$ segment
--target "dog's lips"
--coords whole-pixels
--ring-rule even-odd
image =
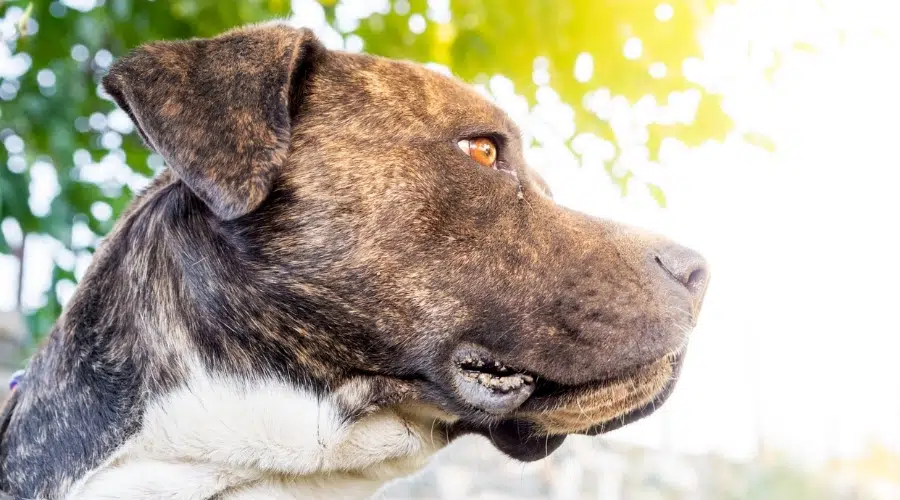
[[[672,354],[645,364],[626,369],[599,379],[579,384],[563,384],[544,378],[538,380],[534,394],[518,410],[517,414],[538,414],[544,412],[551,412],[559,410],[561,405],[572,404],[578,405],[578,412],[583,415],[590,407],[582,406],[590,401],[592,395],[605,394],[603,403],[607,405],[627,404],[625,400],[632,399],[637,393],[645,392],[644,399],[650,398],[663,389],[662,384],[657,380],[663,373],[667,381],[674,365],[677,361],[678,355]],[[589,401],[574,402],[585,399]]]
[[[603,378],[579,384],[569,384],[561,383],[527,370],[513,367],[479,348],[465,348],[455,358],[454,383],[458,394],[469,406],[494,416],[521,416],[527,413],[535,413],[552,410],[558,406],[562,400],[584,394],[599,392],[626,381],[638,379],[656,366],[671,363],[674,367],[680,364],[681,353],[672,354],[644,365],[621,371]]]
[[[686,351],[686,346],[679,351],[666,357],[671,364],[671,374],[662,386],[648,402],[625,413],[616,418],[599,423],[576,433],[593,436],[610,432],[630,424],[650,415],[662,406],[671,395],[679,378]]]
[[[458,360],[454,376],[454,382],[457,393],[468,404],[476,409],[492,415],[503,415],[515,411],[531,396],[535,389],[535,378],[530,374],[512,369],[498,361],[486,358],[476,354],[471,354]]]
[[[514,369],[480,351],[479,356],[470,356],[471,352],[467,350],[467,356],[457,359],[457,377],[464,377],[472,387],[481,387],[483,391],[502,401],[504,405],[497,404],[493,412],[477,405],[469,405],[501,420],[497,423],[488,426],[471,423],[457,424],[455,433],[461,434],[475,432],[488,437],[498,449],[516,460],[531,461],[546,457],[560,445],[568,434],[596,435],[609,432],[647,416],[654,412],[671,394],[680,371],[684,349],[643,366],[604,379],[577,385],[567,385],[554,382],[523,370]],[[665,382],[651,386],[650,391],[633,399],[631,407],[626,407],[625,411],[574,429],[562,431],[547,431],[546,424],[539,416],[545,412],[554,412],[563,401],[592,393],[599,394],[618,384],[628,385],[651,368],[663,364],[671,365]],[[510,378],[522,379],[524,383],[514,382],[513,390],[503,393],[488,392],[492,387],[509,385]],[[462,363],[461,359],[477,359],[476,363]],[[469,398],[460,393],[462,398],[468,402]]]

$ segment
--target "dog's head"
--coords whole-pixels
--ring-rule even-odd
[[[216,250],[229,269],[211,269],[227,295],[251,289],[250,304],[236,303],[221,316],[247,324],[223,328],[219,356],[266,357],[264,346],[239,344],[240,329],[270,329],[276,355],[302,363],[312,376],[333,385],[350,377],[389,377],[415,387],[416,399],[440,409],[452,432],[489,432],[498,448],[519,459],[545,457],[568,433],[599,433],[650,413],[670,392],[706,288],[707,272],[702,257],[665,239],[558,207],[537,175],[526,166],[519,130],[502,111],[462,83],[412,64],[327,50],[307,31],[270,24],[233,31],[214,39],[149,44],[114,64],[104,85],[133,120],[147,144],[167,160],[175,187],[202,201],[193,217],[205,217],[217,238]],[[212,291],[198,291],[195,300],[214,300]],[[274,324],[268,315],[287,319]]]

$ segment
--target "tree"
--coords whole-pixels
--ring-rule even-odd
[[[127,118],[97,86],[114,58],[150,40],[212,36],[234,26],[289,15],[292,6],[288,0],[258,0],[235,2],[216,0],[38,0],[31,2],[0,0],[2,45],[0,49],[0,139],[5,147],[0,148],[0,252],[27,261],[28,239],[43,234],[58,242],[51,285],[41,308],[22,307],[35,337],[47,331],[60,312],[65,295],[77,279],[78,262],[83,262],[134,194],[163,164],[142,145]],[[593,96],[628,104],[651,98],[660,103],[677,96],[691,96],[697,111],[687,118],[659,117],[642,124],[631,144],[655,157],[664,138],[674,137],[689,145],[725,136],[730,124],[718,97],[687,78],[682,62],[700,56],[697,31],[716,6],[713,0],[457,0],[338,1],[321,0],[321,10],[338,43],[379,55],[441,64],[468,82],[485,83],[493,75],[503,74],[533,106],[540,89],[552,88],[571,111],[575,130],[563,139],[571,141],[575,132],[591,134],[623,149],[623,135],[608,115],[591,104]],[[612,180],[624,188],[631,173],[612,169],[613,162],[606,164]],[[650,186],[659,203],[664,204],[662,192]]]

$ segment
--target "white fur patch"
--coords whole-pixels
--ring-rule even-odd
[[[150,404],[145,414],[142,430],[119,450],[111,460],[84,478],[66,498],[73,499],[134,499],[203,500],[218,494],[222,499],[235,500],[254,498],[294,499],[299,498],[363,498],[372,494],[386,481],[412,473],[421,468],[434,452],[446,444],[441,436],[433,434],[434,419],[408,416],[401,408],[383,408],[352,422],[346,421],[332,395],[320,395],[272,380],[245,381],[203,375],[195,377],[185,386]]]

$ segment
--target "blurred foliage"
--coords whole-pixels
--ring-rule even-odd
[[[716,454],[696,455],[679,455],[638,448],[620,447],[621,456],[627,461],[624,498],[647,498],[673,500],[704,498],[720,500],[847,500],[866,497],[858,476],[837,477],[817,467],[813,467],[787,455],[773,451],[766,451],[750,462],[735,461]]]
[[[501,74],[512,80],[518,93],[524,95],[533,104],[539,81],[544,78],[572,109],[578,131],[594,133],[611,141],[615,139],[608,122],[591,113],[582,103],[586,95],[593,90],[604,89],[633,103],[646,95],[664,103],[672,93],[694,88],[702,93],[703,89],[689,81],[680,70],[686,58],[700,56],[697,34],[703,21],[711,15],[717,2],[710,0],[490,0],[458,0],[451,2],[451,23],[430,23],[418,37],[410,31],[410,15],[428,13],[428,1],[411,0],[408,14],[398,14],[395,10],[386,15],[375,14],[362,21],[353,32],[365,40],[365,51],[391,57],[443,64],[464,80],[483,83],[490,75]],[[718,96],[704,93],[693,122],[686,124],[654,124],[649,131],[648,147],[654,156],[663,138],[676,137],[691,146],[710,139],[723,137],[731,123],[722,110]],[[592,62],[593,71],[588,78],[576,79],[576,60],[586,54]],[[623,53],[624,44],[633,37],[641,41],[638,57],[626,58]],[[665,76],[653,78],[649,66],[662,63],[666,69]]]
[[[463,438],[453,444],[453,452],[437,455],[430,465],[413,479],[394,482],[380,493],[380,497],[389,500],[416,498],[451,499],[463,498],[524,499],[551,498],[587,498],[609,500],[819,500],[894,499],[896,495],[876,493],[878,483],[870,482],[871,476],[825,469],[776,452],[765,452],[752,461],[736,460],[716,453],[688,454],[634,446],[612,439],[582,439],[572,436],[567,444],[542,461],[539,468],[507,467],[502,465],[504,458],[495,450],[482,448],[476,439]],[[894,475],[888,484],[898,484]]]
[[[0,112],[0,138],[6,146],[11,135],[20,137],[25,146],[21,154],[6,147],[0,149],[0,220],[14,219],[24,235],[45,234],[53,237],[74,254],[93,251],[97,241],[73,241],[73,228],[85,225],[96,235],[105,234],[134,194],[128,184],[114,178],[100,183],[82,181],[80,171],[87,162],[99,162],[107,155],[122,157],[137,175],[152,176],[149,152],[133,132],[122,139],[103,135],[117,132],[109,127],[109,113],[116,106],[99,91],[98,85],[113,57],[149,40],[212,36],[230,27],[288,14],[291,6],[287,0],[229,2],[213,0],[184,1],[108,0],[104,5],[81,11],[56,1],[39,0],[30,3],[6,1],[3,6],[5,46],[12,55],[3,59],[2,108]],[[61,280],[75,281],[74,266],[57,258],[46,305],[36,311],[26,311],[32,333],[47,332],[61,311],[60,299],[54,291]],[[38,162],[50,163],[56,169],[59,191],[46,214],[36,214],[29,203],[31,168]],[[97,217],[91,210],[96,202],[107,203],[111,209],[112,217]],[[16,77],[11,77],[13,63],[21,64],[27,60],[27,71]],[[53,85],[43,85],[39,75],[42,70],[52,70]],[[0,253],[15,251],[0,232]],[[71,4],[90,6],[91,2],[80,1]],[[17,32],[8,33],[11,24]]]
[[[104,235],[133,195],[132,190],[161,166],[159,158],[149,153],[97,86],[113,58],[142,43],[153,40],[211,36],[238,25],[289,15],[290,0],[255,0],[235,2],[216,0],[37,0],[33,2],[0,0],[0,27],[4,41],[0,47],[0,143],[0,219],[7,230],[0,234],[0,253],[22,256],[23,237],[9,242],[3,234],[48,235],[61,243],[45,306],[27,313],[32,332],[46,332],[61,311],[57,284],[77,281],[74,260],[93,251],[98,238],[77,237],[87,229],[97,236]],[[510,78],[517,92],[534,104],[539,84],[549,84],[571,108],[577,132],[591,132],[614,143],[617,137],[607,118],[589,111],[583,102],[588,93],[603,89],[632,103],[646,95],[664,103],[674,93],[694,89],[701,98],[693,121],[649,123],[645,140],[650,157],[655,157],[663,137],[675,137],[689,145],[724,136],[730,125],[717,98],[687,80],[680,68],[687,57],[700,57],[696,33],[716,4],[710,0],[668,0],[661,8],[659,0],[455,0],[449,3],[420,0],[322,2],[326,20],[343,39],[361,41],[365,52],[444,65],[466,81],[483,83],[498,73]],[[58,192],[47,210],[35,208],[33,173],[48,166],[57,172]],[[124,159],[131,172],[96,179],[85,172],[121,163]],[[577,79],[575,69],[579,57],[594,68]],[[635,36],[641,45],[626,59],[622,49]],[[651,185],[651,195],[663,206],[666,199],[659,188]],[[665,64],[665,74],[649,75],[652,64]],[[624,188],[630,175],[627,171],[612,178]]]

